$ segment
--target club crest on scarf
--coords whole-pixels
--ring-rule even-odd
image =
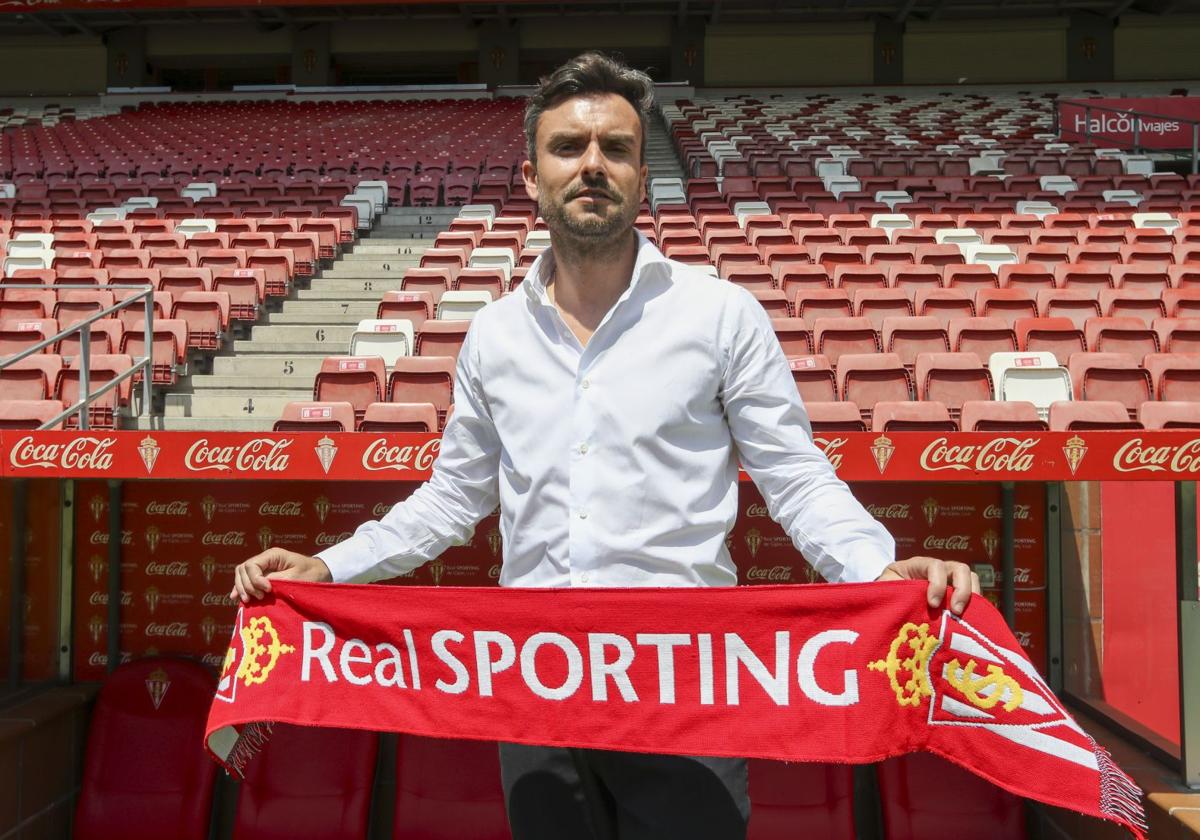
[[[248,625],[244,623],[244,608],[239,608],[230,645],[226,654],[216,694],[216,698],[229,702],[234,702],[239,681],[246,686],[263,684],[277,664],[282,655],[295,652],[295,646],[283,643],[270,618],[265,616],[251,618]]]

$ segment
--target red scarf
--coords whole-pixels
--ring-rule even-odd
[[[394,731],[423,735],[649,752],[757,757],[790,761],[868,763],[919,750],[933,752],[1021,796],[1119,822],[1139,838],[1145,836],[1141,791],[1073,720],[1027,659],[997,611],[984,598],[974,597],[962,618],[927,605],[925,581],[818,586],[670,589],[528,589],[394,587],[273,581],[274,594],[239,609],[233,637],[206,729],[206,746],[226,768],[237,775],[269,734],[269,722]]]

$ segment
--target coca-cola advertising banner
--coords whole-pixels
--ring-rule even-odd
[[[30,481],[26,486],[26,517],[20,528],[24,543],[23,592],[20,606],[22,634],[21,647],[21,679],[28,681],[42,681],[54,678],[57,672],[61,582],[60,577],[62,550],[61,532],[62,488],[57,480]],[[10,634],[11,626],[7,618],[13,591],[11,549],[14,524],[11,519],[13,488],[11,482],[0,482],[0,558],[0,615],[6,616],[0,623],[0,674],[9,674]]]
[[[1102,98],[1083,100],[1062,100],[1058,103],[1061,140],[1068,142],[1086,142],[1090,133],[1091,142],[1097,145],[1129,149],[1135,146],[1148,149],[1191,149],[1193,141],[1193,122],[1200,121],[1200,97],[1154,97],[1150,98]]]
[[[121,523],[122,657],[174,652],[198,657],[219,670],[236,612],[229,598],[235,565],[272,545],[310,554],[347,538],[362,521],[379,518],[416,488],[420,482],[366,483],[234,481],[218,485],[196,482],[130,482],[124,485]],[[987,585],[998,586],[999,489],[994,485],[933,484],[918,489],[879,482],[854,486],[859,499],[894,533],[900,557],[926,553],[973,564]],[[75,520],[75,676],[82,680],[101,679],[105,672],[107,643],[108,551],[108,492],[104,481],[81,481],[77,486]],[[820,580],[769,515],[753,483],[742,484],[738,521],[727,543],[743,584],[816,582]],[[410,574],[384,582],[393,585],[480,586],[497,582],[503,553],[496,514],[481,520],[468,544],[450,549]],[[1039,486],[1029,485],[1018,488],[1016,510],[1018,586],[1044,586],[1044,508]]]
[[[363,481],[425,481],[440,448],[440,437],[418,433],[271,433],[126,431],[122,432],[0,432],[0,477],[227,480],[248,479]],[[1200,474],[1200,437],[1193,431],[1103,431],[1030,433],[846,433],[818,434],[815,440],[839,474],[846,481],[946,481],[1195,480]]]

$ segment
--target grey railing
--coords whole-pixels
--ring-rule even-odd
[[[1087,100],[1059,100],[1058,105],[1070,105],[1082,108],[1084,112],[1084,128],[1083,135],[1089,144],[1094,136],[1103,139],[1115,139],[1115,135],[1091,132],[1091,112],[1104,113],[1114,113],[1132,117],[1132,132],[1133,151],[1136,155],[1141,149],[1141,135],[1140,128],[1141,118],[1176,121],[1182,124],[1191,126],[1191,174],[1200,174],[1200,120],[1193,120],[1173,115],[1165,115],[1134,109],[1103,106]],[[1057,134],[1062,135],[1059,112],[1057,107],[1054,112],[1055,128]]]
[[[34,284],[4,283],[2,289],[73,290],[96,288],[102,290],[135,290],[134,294],[96,312],[54,335],[36,342],[14,355],[0,360],[0,371],[25,358],[37,353],[76,332],[80,333],[80,399],[40,427],[44,429],[52,428],[72,414],[78,414],[80,430],[89,430],[88,408],[95,400],[116,388],[125,380],[134,376],[139,371],[144,371],[140,415],[145,416],[149,409],[152,391],[153,289],[146,285],[109,285],[101,287],[91,287],[74,284]],[[90,355],[91,325],[122,309],[131,308],[141,300],[145,314],[144,325],[144,337],[146,356],[136,358],[130,369],[121,373],[93,392],[90,388]]]

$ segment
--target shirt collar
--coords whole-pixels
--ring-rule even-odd
[[[657,271],[662,277],[670,278],[669,262],[660,250],[640,231],[635,228],[634,232],[637,239],[637,250],[630,285],[621,298],[627,297],[637,286],[645,274]],[[525,291],[532,302],[551,305],[546,290],[545,279],[552,274],[554,267],[554,257],[551,248],[547,248],[538,257],[530,268],[522,284]]]

